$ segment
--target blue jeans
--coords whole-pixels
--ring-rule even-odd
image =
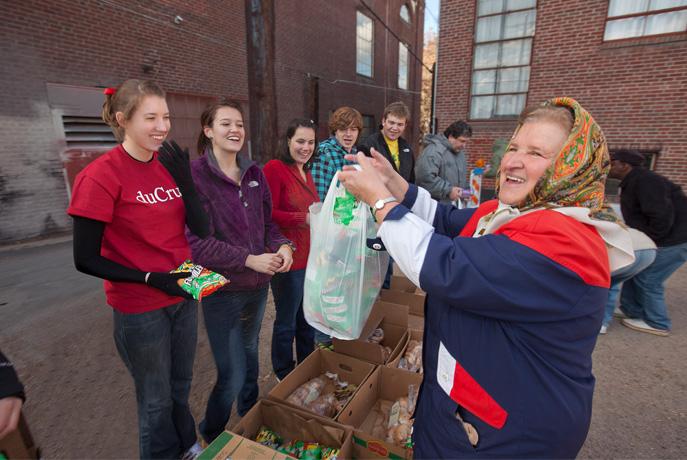
[[[271,353],[273,370],[277,378],[282,379],[296,367],[293,358],[293,343],[295,337],[296,345],[296,357],[299,364],[314,350],[314,329],[306,322],[303,312],[303,297],[304,291],[305,269],[275,274],[270,281],[276,309],[276,316],[273,329]]]
[[[624,283],[621,293],[620,308],[628,317],[643,319],[646,323],[655,328],[665,330],[670,330],[671,322],[668,316],[664,293],[664,283],[687,259],[687,243],[658,248],[654,262],[642,272]]]
[[[259,390],[257,381],[259,373],[258,350],[258,340],[268,294],[268,287],[250,291],[228,292],[220,291],[203,299],[202,306],[206,329],[217,370],[217,380],[209,398],[204,419],[200,425],[201,436],[209,443],[224,431],[231,414],[232,406],[235,398],[239,415],[244,416],[257,401]]]
[[[178,458],[196,442],[195,423],[188,404],[197,339],[197,303],[191,299],[156,310],[138,314],[124,314],[114,309],[114,337],[117,350],[134,380],[138,409],[140,458]]]
[[[634,251],[635,261],[630,265],[617,270],[611,274],[611,285],[609,289],[608,298],[603,321],[603,325],[608,326],[611,322],[619,293],[622,286],[623,282],[635,276],[651,264],[655,260],[656,254],[656,249],[643,249]]]

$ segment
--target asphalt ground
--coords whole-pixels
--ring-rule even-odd
[[[76,272],[72,263],[71,241],[64,238],[59,242],[50,241],[0,249],[0,347],[15,363],[28,395],[25,413],[44,458],[135,458],[137,454],[137,420],[133,382],[117,354],[112,337],[112,311],[105,303],[101,281]],[[685,362],[687,346],[687,266],[683,266],[667,283],[667,298],[673,323],[673,332],[666,338],[635,332],[614,321],[607,335],[599,338],[594,354],[594,371],[597,380],[591,428],[579,458],[687,458],[687,366]],[[199,314],[199,338],[194,371],[191,405],[194,416],[199,422],[215,377],[215,371],[202,319]],[[270,297],[261,332],[260,360],[261,364],[260,384],[262,397],[276,384],[269,357],[274,306]],[[233,415],[230,426],[238,419]]]

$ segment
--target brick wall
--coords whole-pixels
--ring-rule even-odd
[[[0,243],[44,235],[69,229],[70,220],[66,214],[67,196],[60,157],[61,133],[54,121],[55,113],[48,105],[46,83],[55,83],[86,87],[114,86],[129,78],[155,79],[169,92],[205,95],[224,94],[245,99],[247,94],[245,39],[245,25],[242,1],[232,7],[221,1],[167,0],[148,1],[140,0],[30,0],[6,3],[0,28],[2,72],[0,76],[0,142]],[[172,21],[177,14],[184,19],[179,26]]]
[[[59,109],[50,106],[46,87],[48,83],[87,88],[115,86],[128,78],[154,79],[175,96],[174,101],[183,101],[187,95],[198,97],[188,103],[190,107],[207,97],[225,95],[246,101],[248,97],[246,61],[244,4],[241,0],[28,0],[9,2],[0,25],[0,56],[4,65],[0,80],[0,208],[0,244],[69,230],[71,222],[65,212],[68,202],[61,156],[65,149]],[[398,41],[375,19],[374,78],[355,75],[356,11],[365,9],[360,2],[321,0],[276,0],[276,70],[279,128],[282,134],[290,118],[306,115],[305,85],[307,73],[319,76],[319,103],[320,137],[325,137],[328,114],[341,105],[349,105],[380,120],[384,105],[402,99],[419,118],[420,65],[410,56],[409,92],[397,89]],[[398,11],[404,0],[365,0],[375,12],[421,57],[424,14],[421,1],[409,25],[401,21]],[[178,137],[184,124],[183,140],[188,141],[193,121],[187,112],[176,124]],[[413,119],[406,134],[412,140],[417,139],[418,123]],[[173,22],[177,15],[184,19],[179,25]],[[175,137],[174,112],[171,138]]]
[[[591,112],[604,131],[611,148],[626,147],[645,149],[660,148],[660,154],[656,162],[656,171],[687,187],[687,119],[684,115],[687,107],[687,34],[639,38],[615,42],[602,42],[608,5],[608,1],[568,0],[539,0],[535,36],[532,53],[530,83],[527,104],[536,104],[555,96],[571,96]],[[437,90],[437,116],[442,130],[454,120],[468,118],[475,11],[475,1],[443,0],[441,4],[439,54],[439,81]],[[471,165],[478,158],[490,158],[493,139],[501,137],[509,137],[515,125],[515,120],[472,122],[475,137],[468,148]]]
[[[341,106],[347,105],[355,108],[365,115],[374,115],[376,123],[380,122],[384,107],[389,103],[400,100],[407,104],[416,120],[412,120],[404,136],[414,142],[418,137],[420,108],[419,92],[421,82],[420,63],[409,55],[409,91],[398,89],[398,42],[370,12],[360,2],[319,0],[278,0],[276,4],[276,65],[279,120],[279,132],[283,133],[288,123],[292,118],[306,115],[306,75],[308,71],[319,78],[319,138],[328,137],[327,123],[330,112]],[[408,2],[400,0],[364,0],[380,17],[421,59],[424,12],[419,6],[409,25],[400,19],[399,12],[401,5]],[[356,74],[356,11],[362,11],[374,20],[374,64],[373,77],[369,78]]]

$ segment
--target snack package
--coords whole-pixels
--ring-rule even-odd
[[[321,377],[316,377],[298,387],[286,400],[288,402],[297,406],[305,407],[319,397],[325,386],[325,380]]]
[[[384,332],[382,328],[377,328],[372,331],[372,332],[366,341],[370,343],[374,343],[379,344],[383,341],[384,337]]]
[[[342,408],[334,393],[328,393],[320,396],[310,403],[306,404],[307,409],[321,416],[331,418]]]
[[[422,372],[422,342],[415,340],[410,340],[406,349],[404,356],[400,360],[398,366],[399,368],[408,370],[412,372]]]
[[[275,433],[268,428],[264,426],[262,426],[255,440],[258,443],[268,447],[275,450],[279,448],[282,443],[282,439]]]
[[[338,449],[330,447],[326,447],[322,449],[322,451],[321,460],[338,460],[339,455],[340,453],[340,449]]]
[[[200,300],[204,297],[213,293],[230,281],[220,274],[207,269],[200,265],[194,264],[188,259],[176,269],[169,273],[189,272],[190,276],[186,278],[178,280],[178,284],[183,290],[192,295],[195,300]]]
[[[322,448],[318,443],[309,443],[307,442],[303,444],[302,449],[298,458],[305,460],[321,460]]]
[[[412,422],[411,417],[414,412],[418,389],[414,385],[409,385],[408,396],[404,396],[395,401],[390,410],[387,428],[386,441],[398,445],[407,447],[411,446]]]

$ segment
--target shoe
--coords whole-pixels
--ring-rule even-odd
[[[634,330],[651,334],[664,337],[669,336],[669,331],[661,329],[655,328],[647,324],[644,320],[638,319],[623,318],[621,321],[622,324],[627,327]]]
[[[324,350],[333,351],[333,344],[331,343],[318,342],[316,345],[317,345],[317,347]]]
[[[613,317],[620,318],[618,319],[628,318],[628,317],[620,308],[616,306],[613,312]]]
[[[185,452],[181,458],[181,460],[194,460],[202,453],[203,449],[200,443],[197,442],[192,446]]]
[[[608,326],[606,325],[602,325],[600,329],[599,335],[600,334],[606,334],[608,330]]]

